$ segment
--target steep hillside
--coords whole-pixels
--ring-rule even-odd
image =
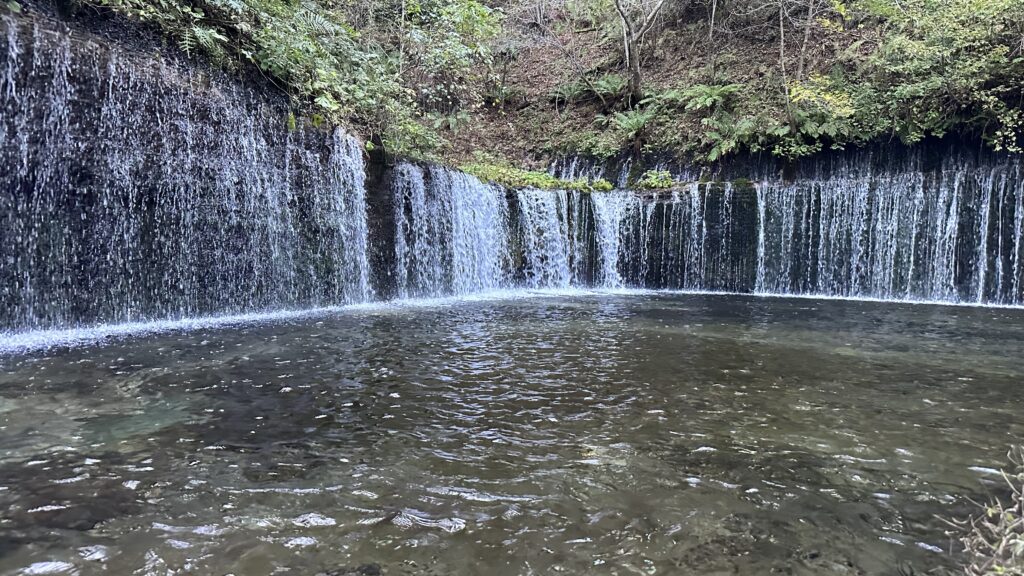
[[[666,2],[640,47],[642,96],[631,97],[622,36],[622,22],[608,2],[549,2],[545,12],[526,11],[522,6],[508,6],[505,79],[502,106],[484,110],[455,143],[463,156],[484,148],[523,161],[561,152],[605,157],[624,149],[665,151],[710,163],[737,152],[764,151],[790,160],[828,149],[895,139],[908,143],[953,132],[986,140],[996,149],[1019,151],[1024,74],[1024,12],[1021,1],[967,2],[956,0],[820,2],[711,2]]]
[[[738,153],[763,152],[791,160],[822,151],[897,139],[910,143],[950,133],[985,139],[993,149],[1020,152],[1024,111],[1024,0],[489,0],[379,0],[342,4],[320,0],[57,0],[43,3],[91,18],[125,18],[156,31],[185,54],[234,70],[257,70],[290,97],[296,118],[349,125],[389,153],[436,158],[463,165],[540,167],[555,155],[582,154],[599,158],[656,151],[707,164]],[[36,3],[7,1],[6,10],[19,11]]]

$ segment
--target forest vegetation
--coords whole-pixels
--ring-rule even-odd
[[[583,154],[599,158],[656,151],[710,164],[737,153],[764,152],[786,159],[883,140],[915,141],[954,133],[982,139],[994,149],[1020,153],[1024,143],[1024,0],[348,0],[74,0],[76,10],[119,14],[156,29],[188,55],[208,59],[227,68],[256,67],[291,97],[295,118],[346,125],[390,153],[439,159],[513,179],[540,176],[509,173],[513,166],[529,168],[560,154]]]

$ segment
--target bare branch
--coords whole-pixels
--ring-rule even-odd
[[[656,17],[664,5],[666,0],[660,0],[658,2],[647,16],[639,32],[638,36],[644,36],[653,26],[656,20]]]

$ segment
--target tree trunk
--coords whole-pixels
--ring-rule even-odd
[[[614,0],[615,7],[619,14],[623,30],[623,38],[626,63],[629,75],[629,98],[631,107],[635,107],[643,99],[642,78],[639,44],[644,35],[653,27],[656,17],[664,5],[666,0],[660,0],[644,18],[638,27],[634,25],[623,0]]]
[[[709,30],[709,42],[713,40],[714,36],[714,29],[716,13],[717,5],[717,0],[712,0],[710,19]]]
[[[404,63],[406,34],[406,0],[402,0],[401,5],[400,35],[399,44],[399,56],[398,60],[399,76],[401,78],[404,74]]]
[[[809,44],[810,37],[813,24],[816,13],[816,0],[809,0],[808,11],[807,17],[804,28],[804,33],[798,61],[798,68],[796,80],[801,81],[804,77],[805,64],[807,48]]]
[[[781,0],[779,4],[779,59],[782,76],[782,84],[788,122],[795,129],[795,117],[792,110],[790,95],[789,81],[786,66],[786,54],[785,47],[786,43],[784,22],[785,16],[785,0]]]
[[[629,72],[629,81],[628,86],[630,103],[635,106],[643,99],[642,76],[640,65],[639,53],[635,41],[626,43],[627,61]]]
[[[638,96],[642,93],[642,79],[637,51],[637,36],[631,20],[627,12],[622,0],[615,0],[615,5],[618,12],[623,30],[623,42],[625,62],[628,72],[628,86],[629,98],[631,106],[639,102]]]

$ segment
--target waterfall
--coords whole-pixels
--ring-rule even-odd
[[[693,183],[665,192],[647,194],[624,190],[602,193],[518,190],[513,216],[513,269],[526,287],[543,288],[574,286],[612,288],[628,287],[930,301],[1021,304],[1024,211],[1024,179],[1019,161],[1006,157],[978,164],[950,158],[941,167],[925,170],[915,165],[877,172],[859,164],[786,183],[770,179],[738,186],[730,182]],[[566,170],[580,170],[574,163]]]
[[[958,153],[945,155],[938,165],[925,167],[914,153],[901,164],[878,168],[863,159],[830,165],[812,164],[806,175],[786,183],[770,178],[738,187],[730,183],[692,183],[667,192],[643,194],[631,191],[570,195],[560,192],[529,191],[520,194],[528,258],[529,285],[566,285],[564,262],[572,263],[572,284],[611,288],[636,287],[790,295],[811,295],[966,303],[1022,304],[1024,275],[1020,262],[1024,245],[1024,172],[1020,160],[1007,156],[971,157]],[[567,170],[580,169],[572,162]]]
[[[1021,271],[1018,265],[1021,236],[1021,198],[1024,193],[1024,173],[1018,160],[1007,160],[997,165],[963,166],[948,159],[938,171],[836,176],[830,179],[783,184],[763,183],[758,185],[758,292],[778,294],[804,294],[977,303],[1022,303]]]
[[[566,196],[568,204],[567,226],[570,232],[568,251],[572,273],[570,283],[575,286],[585,286],[590,283],[592,275],[592,267],[597,245],[595,219],[593,204],[590,195],[577,192],[568,192]]]
[[[602,254],[601,269],[596,275],[596,284],[608,287],[622,286],[700,290],[744,290],[750,287],[740,286],[746,259],[736,259],[744,236],[735,232],[739,227],[734,220],[734,194],[731,184],[693,184],[670,191],[641,195],[628,191],[594,194],[595,213],[600,214],[596,227]]]
[[[628,226],[630,216],[639,217],[636,213],[640,206],[640,198],[630,191],[616,191],[592,195],[596,234],[599,251],[599,265],[597,283],[603,287],[616,288],[624,286],[619,264],[623,240],[623,228]]]
[[[1008,302],[1013,302],[1013,295],[1022,294],[1022,280],[1024,280],[1024,272],[1020,265],[1020,260],[1024,255],[1022,252],[1024,241],[1024,191],[1018,190],[1015,195],[1013,235],[1012,252],[1010,258],[1012,275],[1010,297],[1003,301]],[[1004,213],[1001,209],[1000,214]]]
[[[77,39],[56,24],[26,24],[4,16],[6,42],[0,90],[0,187],[0,324],[5,330],[70,326],[323,306],[365,301],[372,297],[367,256],[366,196],[361,145],[345,133],[303,129],[287,130],[284,110],[254,96],[237,82],[177,67],[164,61]]]
[[[0,56],[0,327],[3,333],[329,307],[393,296],[404,298],[470,294],[509,288],[644,288],[1024,305],[1024,168],[1019,158],[954,146],[897,155],[862,153],[826,156],[804,162],[786,182],[770,171],[752,169],[759,181],[689,183],[658,193],[624,190],[629,163],[611,167],[567,158],[551,169],[565,178],[611,176],[620,190],[590,193],[526,189],[510,191],[442,166],[404,161],[368,176],[361,143],[339,130],[319,129],[289,117],[288,101],[221,74],[142,53],[87,34],[75,34],[46,17],[29,20],[0,16],[6,50]],[[674,168],[677,179],[695,174],[691,167]]]
[[[421,166],[409,163],[402,163],[395,168],[392,185],[395,226],[394,240],[397,293],[400,298],[454,294],[466,294],[506,287],[509,282],[509,209],[504,189],[490,185],[485,185],[472,176],[435,165]]]
[[[566,191],[546,191],[531,189],[522,189],[517,193],[520,216],[520,230],[523,253],[525,283],[530,288],[563,288],[569,286],[573,278],[573,274],[570,263],[571,253],[571,245],[567,214],[569,195]]]

